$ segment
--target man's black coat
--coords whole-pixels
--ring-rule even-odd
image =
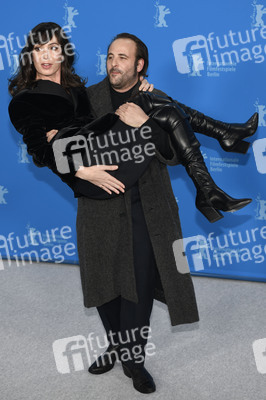
[[[88,307],[101,305],[120,295],[129,300],[134,302],[138,301],[135,282],[133,259],[131,213],[131,191],[127,190],[124,194],[108,200],[95,200],[84,197],[78,198],[77,230],[79,250],[79,256],[84,297],[84,305]],[[156,284],[155,299],[167,304],[172,325],[196,322],[199,318],[194,289],[187,261],[183,254],[182,245],[177,246],[182,236],[177,203],[174,196],[166,164],[174,165],[179,163],[175,155],[172,160],[166,160],[157,152],[158,158],[153,159],[144,173],[139,180],[139,190],[143,209],[155,256],[156,262],[160,277]],[[98,118],[105,113],[113,111],[111,102],[109,84],[106,77],[101,83],[92,86],[87,89],[93,115]],[[156,91],[155,93],[162,94],[162,92]]]

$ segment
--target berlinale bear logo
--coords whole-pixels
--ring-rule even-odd
[[[164,27],[168,27],[167,22],[166,24],[165,16],[172,13],[168,7],[167,9],[165,5],[160,5],[158,0],[155,4],[156,9],[155,22],[154,26],[157,27],[163,28]]]

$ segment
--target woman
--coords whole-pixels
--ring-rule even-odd
[[[119,169],[114,165],[95,167],[91,166],[86,171],[86,180],[83,171],[76,169],[71,155],[68,155],[69,172],[59,173],[53,150],[58,147],[53,142],[82,134],[85,138],[93,130],[96,135],[105,133],[109,128],[126,129],[115,114],[108,114],[104,117],[92,122],[89,113],[89,105],[85,90],[85,81],[76,75],[73,67],[74,59],[74,52],[70,50],[70,44],[62,28],[56,23],[40,24],[31,31],[26,44],[20,55],[20,68],[15,78],[10,80],[9,91],[14,97],[9,106],[10,119],[18,131],[23,134],[23,139],[36,165],[41,166],[47,166],[73,189],[76,197],[83,195],[93,198],[101,199],[116,195],[124,191],[125,185],[128,190],[144,171],[152,157],[145,157],[145,161],[137,165],[131,161],[119,163]],[[233,199],[216,186],[209,174],[199,150],[199,144],[187,120],[187,116],[177,104],[168,99],[144,93],[131,100],[140,105],[157,122],[167,131],[171,139],[170,144],[165,134],[153,134],[152,140],[160,151],[170,153],[169,145],[177,154],[181,163],[185,166],[197,189],[196,206],[212,223],[223,217],[219,210],[228,211],[234,211],[250,203],[250,199]],[[46,139],[46,132],[52,129],[60,130],[58,134],[48,143]],[[49,80],[39,80],[38,69],[46,69]],[[44,46],[49,47],[49,57],[39,58]],[[133,165],[134,173],[127,172],[132,170]]]

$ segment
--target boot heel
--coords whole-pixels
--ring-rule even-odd
[[[242,141],[237,144],[237,145],[233,147],[231,151],[234,152],[240,153],[242,154],[246,154],[248,150],[251,143],[247,142],[242,140]]]
[[[204,206],[198,207],[197,205],[198,210],[207,218],[209,222],[213,223],[223,218],[223,216],[219,211],[214,208],[210,206]]]

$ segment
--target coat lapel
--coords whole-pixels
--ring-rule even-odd
[[[98,117],[104,114],[105,113],[112,113],[114,110],[111,101],[111,99],[108,76],[105,79],[98,84],[88,88],[87,91],[90,101],[92,110],[96,117]]]
[[[141,83],[139,81],[138,83],[134,88],[132,92],[131,98],[132,97],[139,93],[139,87]]]
[[[98,117],[102,116],[105,113],[110,113],[114,112],[111,100],[110,88],[108,76],[104,80],[97,84],[87,88],[87,93],[89,97],[91,107],[95,116]],[[138,88],[140,85],[140,81],[134,89],[132,95],[133,96],[139,92]]]

